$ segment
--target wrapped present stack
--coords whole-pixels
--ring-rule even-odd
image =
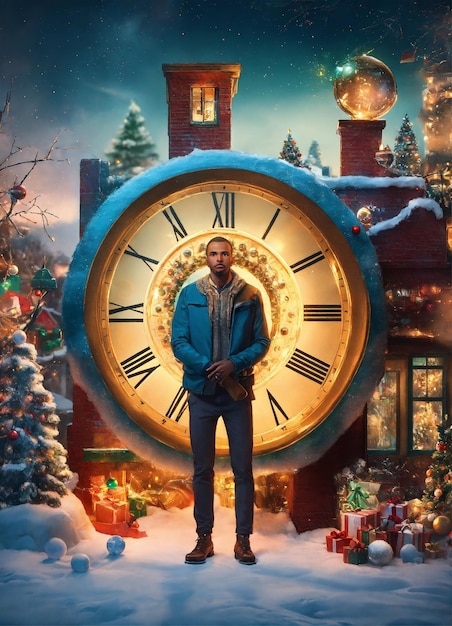
[[[147,533],[138,529],[138,525],[135,519],[130,513],[130,509],[128,497],[128,485],[119,486],[118,482],[115,478],[111,477],[105,481],[105,476],[92,476],[90,479],[90,490],[93,502],[94,518],[92,522],[94,527],[98,532],[125,537],[133,537],[137,538],[146,536]]]

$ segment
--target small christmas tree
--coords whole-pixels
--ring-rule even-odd
[[[409,120],[408,114],[405,114],[398,135],[395,139],[394,150],[394,166],[401,174],[409,176],[417,176],[421,175],[421,160],[418,146],[415,135],[412,129],[412,124]]]
[[[66,463],[66,450],[55,438],[58,434],[59,417],[54,413],[55,406],[52,395],[42,384],[43,379],[37,360],[36,350],[32,344],[26,342],[26,334],[22,331],[16,331],[13,335],[14,348],[0,361],[0,509],[27,503],[36,504],[44,503],[52,507],[61,506],[60,496],[67,494],[66,483],[73,476]]]
[[[426,472],[425,487],[422,498],[423,503],[426,509],[439,515],[445,515],[452,519],[452,428],[441,425],[437,427],[439,434],[435,451],[432,456],[432,462]]]
[[[281,151],[278,158],[285,160],[296,167],[305,167],[304,162],[303,164],[302,154],[298,147],[296,141],[293,139],[290,128],[289,130]]]
[[[305,161],[305,164],[312,167],[316,167],[322,169],[321,153],[320,149],[319,144],[316,140],[313,140],[309,149],[307,157]]]
[[[145,120],[141,113],[140,107],[132,100],[129,108],[128,113],[120,129],[116,138],[111,141],[111,150],[105,153],[110,162],[110,170],[113,175],[121,176],[126,180],[155,165],[159,155],[154,151],[155,147],[151,136],[145,128]]]

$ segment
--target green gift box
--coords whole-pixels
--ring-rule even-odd
[[[147,501],[145,497],[139,496],[130,496],[128,499],[130,510],[130,514],[137,518],[142,517],[147,515],[147,511],[146,509]]]
[[[368,560],[368,548],[363,543],[352,540],[349,546],[344,546],[343,551],[343,559],[344,563],[353,564],[357,565],[366,563]]]

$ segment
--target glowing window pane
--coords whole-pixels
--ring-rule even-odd
[[[191,87],[191,93],[192,105],[191,122],[198,124],[215,124],[217,121],[217,109],[216,88],[212,87]]]

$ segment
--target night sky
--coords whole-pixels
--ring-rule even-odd
[[[27,182],[30,195],[40,195],[40,203],[60,217],[53,227],[57,247],[70,256],[78,236],[78,173],[80,158],[103,158],[111,139],[116,135],[132,99],[140,106],[162,162],[168,159],[166,86],[161,64],[165,63],[221,62],[242,64],[239,88],[233,100],[232,149],[277,157],[289,128],[305,157],[313,139],[319,142],[323,164],[331,167],[333,175],[339,175],[339,138],[336,132],[338,119],[348,118],[336,104],[333,94],[335,67],[353,56],[367,53],[386,63],[394,74],[398,88],[398,101],[387,115],[383,141],[392,147],[405,112],[409,114],[421,151],[423,134],[418,116],[422,106],[423,68],[442,60],[447,42],[446,28],[448,0],[382,0],[379,4],[349,0],[135,0],[25,1],[3,0],[0,12],[1,70],[0,106],[12,83],[11,113],[3,120],[0,148],[4,154],[14,136],[18,145],[31,144],[44,152],[59,132],[57,158],[70,159],[71,164],[52,162],[39,166]],[[400,64],[402,53],[416,50],[416,61]],[[1,187],[12,182],[0,180]]]

